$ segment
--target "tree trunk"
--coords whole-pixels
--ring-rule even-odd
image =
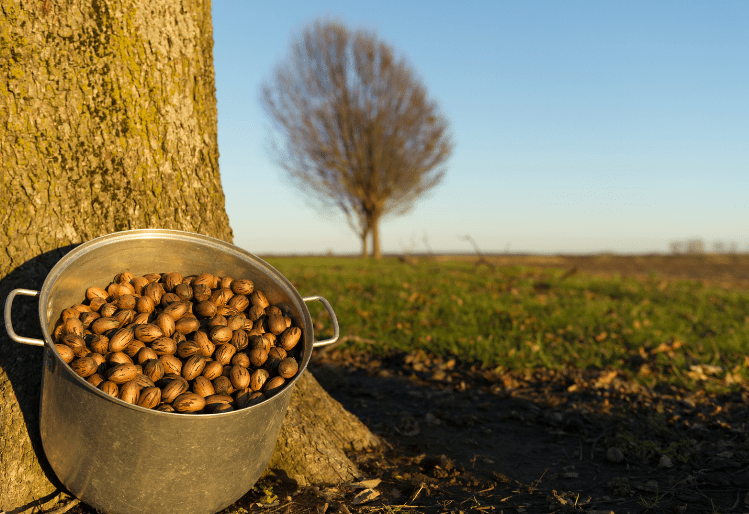
[[[372,257],[375,259],[381,259],[382,257],[381,247],[380,240],[379,223],[380,217],[373,215],[371,223],[372,241]]]
[[[339,483],[359,477],[359,472],[346,456],[344,451],[358,451],[377,446],[379,441],[356,417],[347,411],[323,390],[309,371],[305,371],[298,381],[287,412],[275,450],[266,472],[271,472],[294,480],[301,485],[309,483]]]
[[[362,248],[361,253],[361,257],[365,259],[368,257],[368,233],[366,232],[360,235],[360,236]]]
[[[231,241],[232,233],[225,209],[218,165],[217,118],[212,49],[211,0],[132,0],[127,2],[70,0],[64,2],[4,0],[0,9],[0,78],[7,87],[0,88],[0,248],[0,298],[4,300],[13,288],[40,289],[49,270],[72,246],[107,233],[136,228],[169,228],[195,232]],[[12,342],[4,330],[0,330],[0,501],[0,511],[18,511],[52,501],[61,487],[46,463],[40,441],[38,416],[42,350]],[[296,464],[288,473],[330,482],[357,474],[346,457],[331,452],[330,474],[319,473],[319,459],[308,462],[312,470]],[[13,326],[20,335],[41,337],[36,302],[18,298],[14,304]],[[282,429],[287,452],[309,452],[310,438],[300,419],[313,419],[316,424],[336,425],[336,419],[303,417]],[[316,382],[306,379],[293,395],[323,394]],[[367,437],[358,434],[345,443],[334,438],[325,443],[342,450]]]

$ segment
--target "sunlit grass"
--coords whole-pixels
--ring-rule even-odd
[[[510,267],[493,269],[457,261],[443,262],[423,261],[411,266],[392,258],[377,262],[352,258],[320,257],[268,258],[270,263],[289,278],[302,295],[320,294],[330,301],[338,316],[342,337],[355,336],[375,343],[348,342],[350,346],[379,354],[394,351],[424,351],[444,357],[479,363],[484,367],[508,369],[542,367],[612,368],[624,370],[646,382],[666,382],[693,387],[702,372],[692,367],[707,364],[721,368],[705,368],[727,383],[749,378],[749,293],[710,287],[691,281],[665,281],[653,276],[646,280],[592,277],[578,274],[562,279],[563,270]],[[316,303],[308,304],[319,329],[316,339],[331,336],[332,329],[326,313]]]

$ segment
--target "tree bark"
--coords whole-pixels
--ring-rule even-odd
[[[361,253],[361,257],[365,259],[369,256],[368,253],[368,233],[364,233],[364,234],[360,236],[361,244],[362,248]]]
[[[382,257],[379,228],[380,216],[374,214],[371,221],[372,243],[372,257],[375,259],[381,259]]]
[[[298,381],[287,412],[275,450],[266,472],[276,474],[295,481],[300,485],[311,483],[339,483],[360,477],[359,471],[346,455],[345,451],[358,451],[377,446],[380,442],[359,420],[325,392],[309,371],[305,371]]]
[[[0,248],[0,299],[16,288],[40,289],[49,270],[72,246],[107,233],[136,228],[169,228],[195,232],[231,241],[232,233],[225,209],[218,165],[217,118],[212,49],[211,0],[125,0],[69,0],[65,2],[4,0],[0,8],[0,136]],[[52,502],[61,486],[46,463],[40,441],[38,416],[42,350],[12,342],[4,329],[0,331],[0,477],[0,511],[19,511]],[[13,325],[18,334],[41,338],[36,302],[17,299],[13,306]],[[354,476],[355,468],[331,453],[338,474],[314,474],[301,465],[289,470],[293,474],[331,482],[347,474]],[[283,429],[288,451],[297,451],[309,438],[301,421]],[[320,386],[306,379],[294,394],[304,394]],[[329,419],[315,419],[314,423],[334,423]],[[340,439],[330,444],[344,449]]]

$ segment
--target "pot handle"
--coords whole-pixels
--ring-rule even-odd
[[[11,339],[16,342],[30,345],[41,346],[45,345],[44,341],[40,339],[18,336],[15,332],[12,326],[11,317],[11,308],[13,300],[16,295],[32,296],[33,297],[38,296],[39,291],[24,289],[15,289],[11,291],[6,299],[4,313],[4,319],[6,330]]]
[[[332,321],[334,329],[334,334],[332,338],[319,341],[313,343],[313,348],[321,347],[336,342],[339,337],[339,327],[336,315],[330,303],[324,298],[320,296],[311,296],[302,298],[304,302],[313,301],[320,301],[326,309]]]

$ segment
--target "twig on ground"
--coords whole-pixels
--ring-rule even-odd
[[[599,440],[611,430],[611,427],[604,429],[604,431],[597,437],[596,438],[592,444],[591,451],[591,459],[595,458],[594,457],[594,452],[597,444]]]
[[[436,507],[441,506],[438,504],[429,506],[429,505],[423,506],[425,505],[419,506],[412,506],[410,505],[405,504],[401,505],[396,505],[390,506],[398,509],[405,508],[423,508]]]
[[[735,510],[738,505],[740,501],[740,489],[737,493],[737,497],[736,501],[728,510],[732,512],[733,511]]]
[[[727,472],[729,475],[734,476],[741,474],[742,474],[748,470],[749,470],[749,466],[746,466],[734,472]]]
[[[71,509],[80,503],[80,500],[77,499],[73,499],[65,505],[61,507],[47,513],[48,514],[63,514]]]
[[[412,498],[408,503],[414,502],[417,497],[418,497],[420,493],[423,490],[424,486],[424,485],[423,482],[420,486],[419,490],[416,492]]]
[[[450,445],[459,438],[470,431],[470,429],[467,429],[462,431],[455,436],[448,442],[448,446]],[[464,453],[469,453],[467,452],[461,452]]]
[[[530,492],[536,492],[534,491],[538,489],[538,487],[548,470],[548,468],[546,468],[538,479],[531,483],[535,485],[528,486],[530,487],[528,488]]]

